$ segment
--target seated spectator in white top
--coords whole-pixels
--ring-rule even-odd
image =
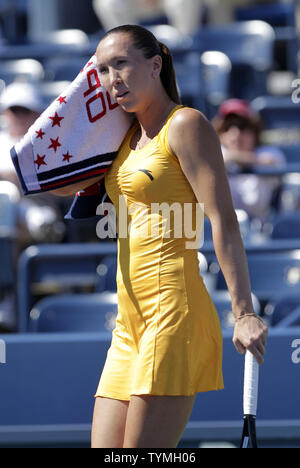
[[[41,98],[36,91],[34,86],[26,83],[13,83],[5,88],[0,97],[0,108],[2,115],[2,119],[4,127],[0,133],[0,179],[11,181],[19,185],[15,170],[10,155],[10,150],[26,133],[30,127],[35,121],[43,110],[43,103]]]
[[[262,122],[259,116],[253,112],[248,102],[236,99],[231,99],[223,103],[219,110],[217,115],[213,120],[213,124],[220,138],[225,164],[228,169],[232,166],[242,171],[253,166],[271,166],[284,167],[286,163],[284,155],[278,148],[271,146],[260,146],[260,138],[262,127]],[[229,175],[229,181],[235,208],[245,210],[251,219],[258,218],[263,220],[271,213],[273,197],[280,186],[281,180],[275,176],[264,176],[248,173],[238,174]]]
[[[0,96],[0,107],[4,127],[0,133],[0,180],[14,183],[17,187],[21,197],[18,209],[19,236],[16,237],[21,250],[28,245],[39,242],[56,242],[62,239],[64,232],[64,226],[62,223],[63,214],[55,196],[51,194],[45,194],[28,196],[24,197],[11,157],[10,152],[11,148],[24,136],[44,109],[43,101],[35,86],[29,83],[17,82],[7,86]]]

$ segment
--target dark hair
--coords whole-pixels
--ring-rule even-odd
[[[258,115],[254,115],[248,118],[233,113],[226,116],[227,117],[222,117],[217,115],[213,118],[212,123],[215,129],[219,136],[228,131],[231,126],[237,126],[241,129],[248,129],[252,130],[255,136],[257,146],[260,142],[261,133],[263,129],[262,121]]]
[[[181,100],[179,94],[173,60],[171,53],[166,45],[158,41],[152,32],[142,26],[136,25],[122,25],[107,31],[101,40],[112,34],[119,33],[128,33],[132,37],[134,46],[138,49],[142,50],[145,58],[149,59],[159,54],[162,58],[162,68],[160,76],[164,88],[171,100],[178,104],[181,104]]]

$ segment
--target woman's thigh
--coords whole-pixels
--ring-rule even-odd
[[[124,448],[175,448],[178,444],[188,421],[195,401],[195,396],[188,397],[182,396],[158,396],[142,395],[140,396],[132,396],[128,408],[124,441]]]
[[[92,430],[92,448],[122,448],[124,440],[126,421],[129,402],[107,398],[97,397],[95,401]]]

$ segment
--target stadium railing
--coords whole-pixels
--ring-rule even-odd
[[[252,291],[260,299],[270,301],[275,298],[280,294],[285,293],[293,293],[299,289],[300,279],[300,250],[296,250],[284,253],[274,253],[270,254],[264,253],[247,255]],[[216,286],[217,289],[225,289],[226,285],[224,277],[220,269]]]
[[[300,106],[292,101],[291,97],[273,96],[261,96],[251,102],[251,104],[253,109],[258,112],[263,120],[266,130],[284,129],[299,128],[300,112]]]
[[[300,295],[299,291],[295,291],[292,293],[288,293],[284,292],[278,295],[275,299],[271,301],[266,308],[266,315],[268,318],[269,324],[273,327],[281,326],[281,322],[286,318],[290,316],[293,311],[299,307],[300,303]]]
[[[74,447],[90,445],[90,434],[95,393],[111,339],[111,333],[47,333],[45,334],[17,334],[0,336],[6,346],[6,364],[0,364],[1,397],[0,402],[0,447],[32,446],[69,446]],[[300,328],[276,328],[270,330],[264,364],[260,371],[257,423],[257,433],[260,445],[269,445],[274,440],[285,443],[300,441],[299,371],[300,359]],[[181,444],[197,447],[201,441],[230,441],[236,444],[241,435],[243,410],[242,403],[244,357],[238,354],[232,343],[232,331],[223,331],[224,343],[223,371],[225,390],[198,394],[190,419],[182,438]]]
[[[271,239],[300,239],[300,212],[292,212],[290,213],[281,213],[275,214],[272,220],[272,226]]]
[[[281,327],[285,328],[286,327],[299,327],[300,325],[300,308],[299,306],[294,310],[287,316],[278,323],[278,326]]]

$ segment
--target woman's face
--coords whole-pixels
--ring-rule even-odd
[[[97,49],[97,58],[99,70],[103,84],[106,89],[115,101],[127,112],[137,112],[145,107],[153,98],[155,88],[156,78],[159,77],[161,68],[161,57],[157,55],[150,59],[145,59],[142,51],[135,47],[129,34],[123,33],[118,33],[110,35],[102,40]]]

